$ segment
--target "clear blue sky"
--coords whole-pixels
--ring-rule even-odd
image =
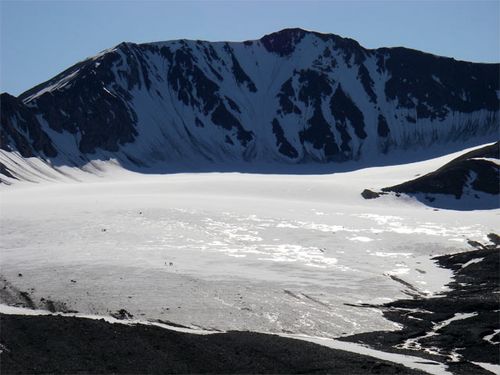
[[[265,34],[287,27],[299,27],[354,38],[367,48],[387,46],[403,46],[463,60],[485,62],[500,62],[500,0],[484,1],[404,1],[202,1],[16,1],[0,0],[0,90],[17,95],[35,85],[50,78],[71,65],[102,50],[124,41],[143,42],[177,39],[229,40],[238,41],[259,38]]]

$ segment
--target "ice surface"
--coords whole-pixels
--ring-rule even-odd
[[[465,250],[467,238],[484,242],[486,233],[494,232],[500,210],[458,212],[443,210],[435,211],[414,200],[403,200],[388,196],[367,202],[359,194],[367,186],[385,186],[435,167],[431,161],[402,166],[384,167],[327,175],[271,175],[223,173],[144,175],[127,172],[110,162],[88,166],[99,175],[65,169],[66,182],[31,184],[24,183],[1,187],[0,246],[2,276],[19,290],[30,291],[34,303],[43,298],[65,302],[69,308],[85,314],[105,315],[123,308],[144,321],[159,319],[207,329],[246,329],[267,332],[284,332],[329,337],[382,329],[398,329],[397,325],[384,319],[377,309],[353,307],[345,304],[385,302],[404,297],[405,285],[389,276],[394,275],[426,294],[440,293],[450,279],[452,272],[436,266],[430,256]]]

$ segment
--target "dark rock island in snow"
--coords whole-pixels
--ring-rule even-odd
[[[382,188],[380,193],[365,189],[362,193],[363,198],[372,199],[391,192],[413,196],[431,206],[446,208],[468,209],[489,208],[497,208],[500,204],[499,200],[500,182],[500,147],[498,141],[496,143],[470,151],[456,158],[434,171],[409,181],[394,186]]]

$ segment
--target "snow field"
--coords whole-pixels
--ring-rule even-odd
[[[467,249],[466,239],[484,241],[487,233],[495,232],[499,211],[435,211],[412,199],[402,200],[387,195],[367,202],[359,194],[364,188],[385,186],[433,168],[446,158],[436,160],[401,166],[373,168],[329,175],[270,175],[227,173],[152,175],[134,174],[104,163],[100,166],[102,178],[78,172],[79,182],[20,184],[1,188],[0,245],[1,275],[19,290],[28,291],[35,303],[42,298],[65,302],[68,308],[87,314],[105,315],[123,308],[138,318],[146,320],[166,320],[194,327],[225,330],[232,329],[290,333],[329,337],[382,329],[398,329],[394,323],[386,321],[376,309],[354,307],[346,304],[381,303],[406,296],[406,286],[396,279],[411,283],[421,294],[431,296],[443,290],[452,273],[435,265],[431,256]]]

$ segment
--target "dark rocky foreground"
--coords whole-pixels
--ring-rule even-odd
[[[451,372],[458,374],[491,374],[470,362],[484,362],[500,365],[500,314],[500,237],[490,233],[491,244],[485,245],[473,241],[469,242],[476,250],[433,258],[441,267],[448,268],[454,271],[454,281],[448,285],[450,290],[434,298],[426,298],[409,291],[413,298],[391,302],[377,307],[382,309],[385,317],[390,320],[401,324],[404,328],[400,331],[364,333],[343,338],[341,340],[363,343],[380,350],[409,354],[447,363]],[[443,322],[454,317],[458,318],[463,317],[443,326]]]
[[[0,336],[2,353],[0,372],[4,374],[48,373],[75,374],[126,373],[130,374],[149,373],[300,373],[361,374],[423,374],[423,372],[378,359],[343,351],[331,349],[307,342],[271,335],[246,332],[232,332],[207,335],[198,335],[176,332],[153,326],[113,324],[98,320],[57,316],[26,316],[2,314]]]

